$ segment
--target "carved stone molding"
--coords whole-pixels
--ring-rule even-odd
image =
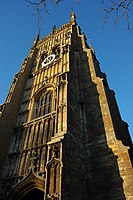
[[[48,194],[47,196],[47,200],[59,200],[59,194],[55,193],[51,194]]]
[[[33,170],[34,169],[31,169],[28,175],[21,181],[13,187],[14,188],[10,191],[6,200],[21,200],[22,196],[26,195],[29,192],[36,188],[37,189],[43,191],[44,191],[45,185],[45,179],[36,175]]]

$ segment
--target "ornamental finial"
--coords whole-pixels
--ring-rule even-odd
[[[75,24],[76,22],[76,17],[74,12],[72,8],[71,16],[70,17],[72,24]]]

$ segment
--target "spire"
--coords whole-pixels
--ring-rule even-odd
[[[52,34],[54,34],[56,31],[56,26],[54,25],[52,30]]]
[[[70,17],[70,21],[71,21],[73,25],[76,24],[76,17],[74,11],[72,10]]]
[[[38,33],[34,40],[33,46],[34,48],[39,40],[39,35]]]

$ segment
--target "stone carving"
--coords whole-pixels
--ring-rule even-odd
[[[48,194],[47,196],[47,200],[59,200],[59,194],[55,193],[51,194]]]

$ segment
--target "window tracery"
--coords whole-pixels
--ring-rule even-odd
[[[40,95],[38,99],[37,98],[36,107],[36,118],[40,117],[49,113],[52,111],[52,98],[53,94],[52,90],[48,90],[46,91]]]
[[[55,54],[55,59],[61,58],[60,57],[60,46],[58,45],[59,46],[55,46],[52,51],[53,54]]]
[[[41,62],[49,55],[47,54],[49,53],[45,52],[41,55]]]
[[[46,57],[47,59],[48,53],[49,52],[43,52],[39,59],[38,65],[37,69],[38,67],[38,69],[42,67],[42,63],[45,59]]]

